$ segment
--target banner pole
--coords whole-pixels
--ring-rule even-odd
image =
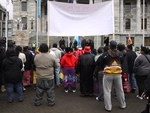
[[[114,0],[112,0],[112,11],[113,17],[112,15],[113,18],[112,20],[113,28],[112,27],[113,31],[112,39],[115,40],[115,33],[114,20]]]
[[[47,34],[47,44],[49,48],[50,45],[50,38]]]
[[[36,49],[38,46],[38,0],[37,1],[37,26],[36,39]]]
[[[144,43],[145,31],[145,0],[143,0],[143,45],[144,47]]]
[[[8,31],[8,16],[7,11],[6,9],[6,13],[5,26],[5,31],[6,43],[6,49],[5,47],[6,51],[8,47],[8,33],[7,35]]]

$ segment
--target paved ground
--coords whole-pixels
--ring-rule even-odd
[[[65,93],[63,90],[63,88],[55,88],[55,93],[56,97],[55,99],[56,105],[52,107],[48,107],[47,104],[46,97],[46,93],[44,96],[42,105],[37,107],[38,106],[34,106],[33,101],[34,103],[35,90],[30,87],[28,87],[24,94],[25,97],[23,102],[18,102],[16,98],[13,103],[8,103],[6,99],[6,93],[0,93],[0,113],[106,113],[108,112],[104,110],[104,106],[103,102],[96,101],[95,98],[96,97],[84,97],[84,98],[79,96],[80,92],[79,91],[79,87],[77,87],[77,92],[75,93],[71,92]],[[111,113],[142,113],[140,112],[144,109],[146,102],[146,100],[140,100],[136,98],[136,93],[133,94],[129,93],[131,94],[126,94],[126,96],[127,108],[122,110],[122,109],[119,108],[119,105],[116,99],[112,96],[112,98],[113,108]]]

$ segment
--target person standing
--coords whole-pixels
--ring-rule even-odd
[[[20,46],[16,46],[16,50],[15,48],[16,52],[16,54],[18,57],[19,58],[22,60],[22,66],[23,64],[21,71],[22,71],[22,75],[23,73],[25,69],[24,70],[25,65],[24,64],[26,61],[26,57],[24,53],[22,53],[22,47]],[[23,87],[23,91],[25,91],[27,89]]]
[[[126,54],[126,58],[128,66],[128,70],[129,80],[131,88],[131,93],[135,93],[136,87],[136,83],[135,74],[133,72],[133,68],[134,62],[137,56],[136,53],[131,49],[133,49],[132,45],[127,45],[126,51],[127,50]]]
[[[78,63],[76,73],[80,75],[80,92],[81,92],[80,96],[83,97],[88,96],[92,97],[93,95],[93,75],[95,67],[95,61],[93,56],[92,56],[90,52],[91,52],[90,46],[85,46],[84,49],[84,54],[81,56],[80,57],[78,61]]]
[[[55,69],[56,85],[58,87],[60,87],[60,80],[59,76],[60,70],[60,63],[61,55],[61,51],[57,48],[57,44],[55,43],[54,43],[52,48],[50,49],[50,53],[53,52],[54,52],[55,56],[54,54],[54,57],[57,63],[57,67]]]
[[[54,82],[54,67],[58,66],[57,65],[54,57],[50,54],[49,55],[48,48],[47,44],[42,43],[39,48],[39,50],[41,53],[36,55],[34,59],[34,63],[36,67],[37,78],[36,87],[36,93],[35,100],[34,102],[35,106],[40,106],[42,104],[42,100],[44,92],[44,90],[47,94],[48,107],[49,106],[54,106],[55,104],[54,86],[55,83]]]
[[[6,58],[5,49],[3,46],[0,46],[0,84],[1,92],[5,92],[6,91],[5,86],[4,78],[3,65],[2,67],[3,63],[3,60]]]
[[[25,67],[24,70],[25,68],[25,70],[23,74],[23,86],[26,86],[24,87],[29,86],[30,86],[31,73],[32,65],[32,61],[33,57],[32,53],[28,50],[28,46],[25,46],[23,50],[23,54],[24,53],[26,58],[26,62],[24,63]]]
[[[122,85],[122,78],[121,74],[122,70],[121,69],[121,65],[123,62],[123,57],[117,49],[117,42],[115,40],[111,40],[110,43],[110,48],[106,53],[105,51],[101,57],[100,56],[99,62],[102,66],[103,64],[105,68],[104,69],[103,83],[104,99],[105,110],[109,112],[112,110],[111,96],[112,86],[113,84],[116,92],[116,93],[118,101],[119,101],[120,107],[121,108],[123,109],[126,108],[126,105],[124,93]],[[114,72],[113,68],[114,69],[116,69],[116,68],[120,70],[118,72]],[[108,68],[108,72],[107,70]]]
[[[65,44],[64,36],[63,38],[62,36],[59,42],[59,47],[62,49],[66,47]]]
[[[148,75],[150,71],[150,67],[149,69],[150,65],[150,60],[149,49],[145,47],[141,47],[141,55],[135,59],[134,65],[133,67],[133,71],[135,74],[135,76],[138,88],[138,95],[136,97],[142,100],[144,98],[142,97],[141,96],[144,91],[144,82],[148,76]]]
[[[14,89],[15,87],[17,94],[19,103],[20,102],[24,101],[23,100],[23,91],[22,86],[23,88],[22,83],[22,74],[21,70],[23,65],[22,66],[22,62],[21,59],[17,57],[15,52],[14,48],[8,48],[6,52],[6,56],[7,55],[3,62],[4,77],[6,85],[7,97],[9,103],[12,103],[14,99]]]
[[[77,64],[77,58],[73,55],[72,50],[72,48],[68,47],[65,49],[66,53],[61,59],[61,60],[60,64],[61,62],[61,66],[64,76],[64,86],[63,84],[66,93],[67,92],[68,92],[69,87],[71,87],[72,91],[72,92],[76,92],[76,79],[75,68]]]
[[[98,60],[100,60],[103,53],[103,50],[100,46],[98,49],[98,53],[95,58],[96,65],[95,70],[95,75],[97,79],[99,87],[99,93],[97,97],[96,96],[96,100],[101,101],[105,100],[104,99],[103,90],[103,75],[104,65],[100,63],[100,61]]]

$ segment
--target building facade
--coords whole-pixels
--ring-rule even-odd
[[[100,46],[108,45],[108,42],[113,39],[115,39],[118,43],[122,43],[127,44],[127,37],[130,36],[133,42],[134,47],[135,46],[139,46],[141,45],[150,46],[150,0],[114,0],[114,14],[115,32],[113,35],[101,36],[92,37],[95,43],[95,48],[97,48]],[[39,42],[47,42],[47,0],[42,0],[41,7],[41,19],[37,18],[37,4],[36,0],[13,0],[13,9],[14,7],[13,16],[13,34],[15,37],[15,31],[20,29],[24,31],[24,29],[29,31],[30,43],[35,43],[36,37],[37,28],[38,28],[38,32]],[[108,1],[109,0],[69,0],[69,3],[70,2],[77,4],[79,3],[86,4],[93,4],[101,2]],[[68,2],[68,1],[68,0],[57,0],[59,2]],[[50,43],[52,43],[55,37],[51,37]],[[38,19],[38,23],[37,25],[37,21]],[[145,3],[142,2],[145,1]]]
[[[6,17],[6,10],[3,6],[2,7],[0,3],[0,37],[5,37],[6,36],[5,31],[6,31],[5,26],[6,28],[6,19],[5,21]],[[7,19],[8,23],[7,26],[8,24],[7,29],[8,27],[7,32],[8,40],[11,39],[12,35],[12,20],[8,20]],[[8,13],[8,12],[7,11],[7,13]]]

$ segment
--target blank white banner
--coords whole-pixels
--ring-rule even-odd
[[[65,3],[48,1],[48,36],[91,36],[104,35],[113,34],[114,32],[114,6],[113,1],[109,1],[93,4],[77,4]]]

